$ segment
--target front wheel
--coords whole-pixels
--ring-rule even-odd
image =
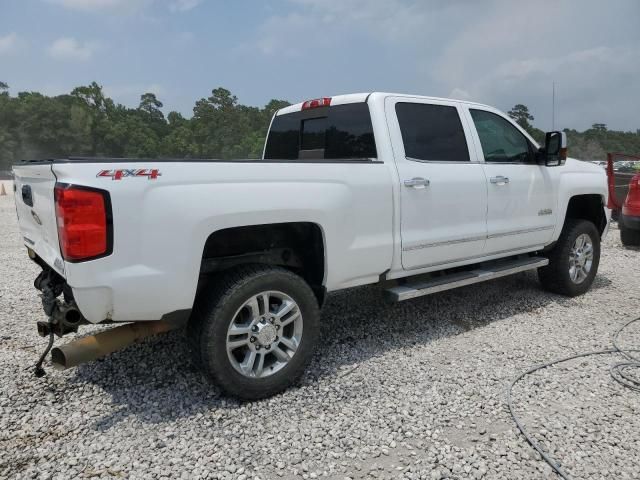
[[[567,219],[557,243],[548,255],[549,265],[538,269],[538,275],[543,287],[552,292],[571,297],[583,294],[590,288],[597,272],[600,258],[600,236],[594,224],[586,220],[574,219]]]
[[[198,362],[217,384],[227,393],[245,400],[254,400],[270,396],[287,388],[301,376],[311,359],[319,328],[319,308],[312,290],[302,278],[285,269],[267,266],[244,266],[221,274],[209,292],[204,292],[196,304],[189,329],[190,341]]]

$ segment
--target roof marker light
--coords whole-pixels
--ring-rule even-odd
[[[330,106],[331,102],[331,97],[324,97],[320,98],[306,101],[302,104],[301,110],[306,110],[315,108],[326,107]]]

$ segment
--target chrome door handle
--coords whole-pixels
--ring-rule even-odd
[[[492,184],[503,185],[507,184],[509,183],[509,179],[508,177],[500,176],[495,176],[497,177],[492,177],[491,176],[490,181]]]
[[[424,188],[430,184],[430,180],[420,177],[415,177],[409,180],[404,180],[404,185],[405,187],[414,188]]]

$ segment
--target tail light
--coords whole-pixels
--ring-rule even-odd
[[[62,256],[66,261],[75,262],[90,260],[108,255],[112,252],[112,223],[110,199],[108,192],[99,189],[63,184],[56,184],[54,194],[58,235]]]
[[[331,97],[324,97],[320,98],[306,101],[302,104],[301,110],[306,110],[315,108],[326,107],[330,106],[331,102]]]
[[[622,214],[629,216],[640,217],[640,174],[633,176],[630,182],[628,191],[622,210]]]

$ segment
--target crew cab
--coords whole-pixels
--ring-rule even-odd
[[[280,392],[302,375],[318,340],[319,310],[328,292],[369,284],[383,285],[390,300],[399,301],[536,268],[543,288],[562,295],[577,296],[589,290],[598,269],[601,240],[606,233],[610,216],[605,170],[597,166],[566,157],[566,135],[550,131],[542,148],[517,123],[495,108],[466,101],[377,92],[318,98],[283,108],[272,119],[261,160],[69,158],[27,162],[15,166],[15,198],[21,233],[30,257],[44,269],[34,284],[41,290],[48,322],[39,322],[41,335],[64,335],[87,323],[132,322],[133,328],[121,327],[53,349],[53,363],[64,368],[106,354],[147,334],[163,331],[185,322],[195,360],[226,393],[250,400]]]

